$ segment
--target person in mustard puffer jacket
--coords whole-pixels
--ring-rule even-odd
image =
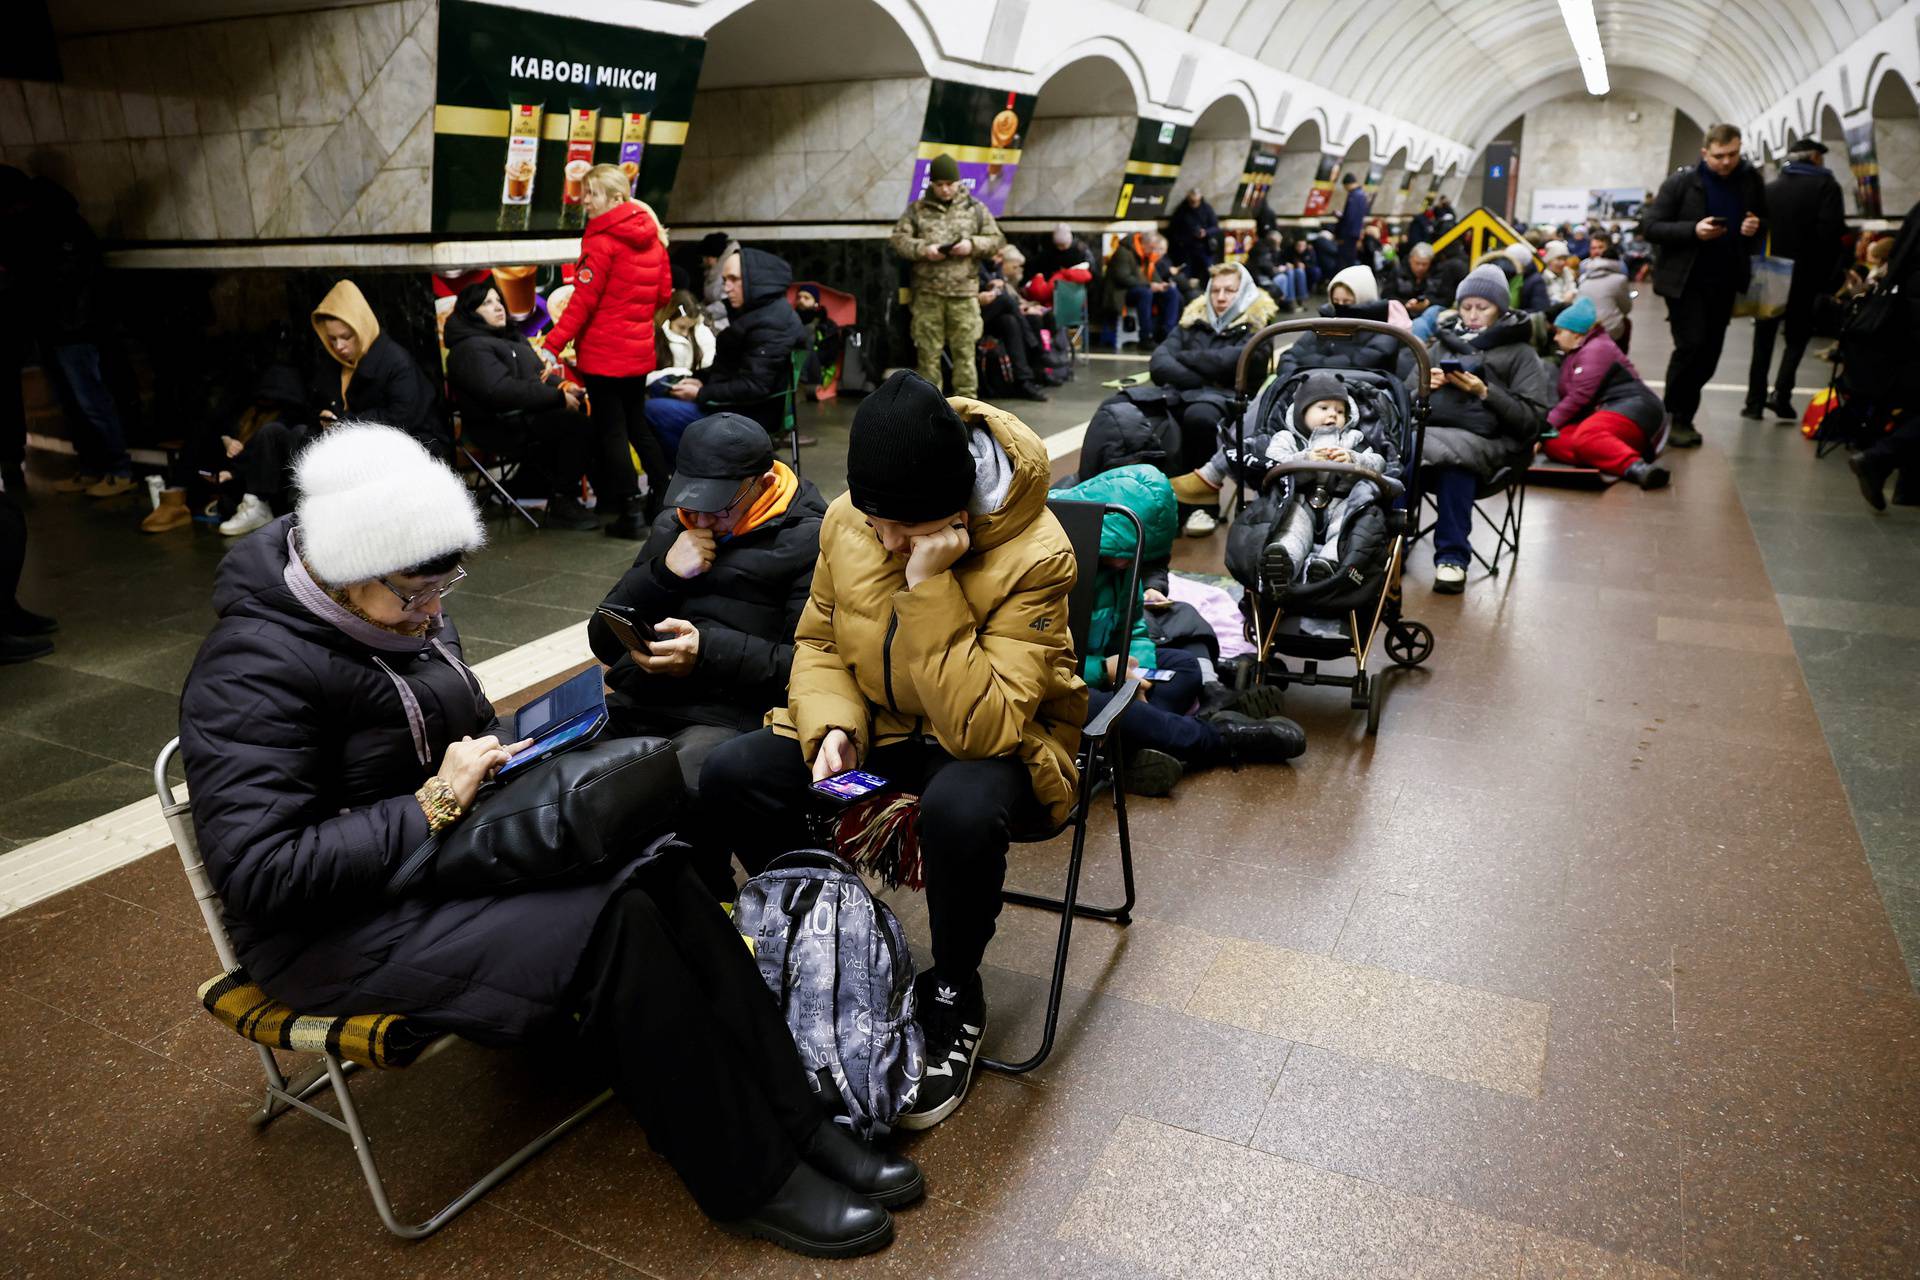
[[[1077,573],[1072,544],[1046,505],[1050,463],[1040,438],[1012,415],[966,398],[944,399],[928,380],[901,370],[863,401],[854,416],[848,454],[848,492],[830,505],[820,528],[820,557],[797,631],[787,704],[768,714],[767,727],[716,749],[701,775],[701,795],[726,798],[732,850],[751,873],[779,853],[806,846],[811,783],[853,768],[874,772],[919,800],[918,828],[934,964],[917,982],[927,1066],[914,1107],[897,1121],[905,1129],[927,1128],[951,1114],[964,1095],[986,1020],[979,968],[999,910],[1011,829],[1064,820],[1077,792],[1076,754],[1088,704],[1069,633],[1068,597]]]

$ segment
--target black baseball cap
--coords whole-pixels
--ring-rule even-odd
[[[721,512],[737,498],[745,481],[763,475],[774,466],[772,441],[763,426],[739,414],[722,412],[698,419],[687,427],[679,445],[675,473],[663,498],[667,506],[703,513]]]

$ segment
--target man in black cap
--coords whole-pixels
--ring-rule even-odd
[[[953,394],[972,398],[979,392],[975,350],[983,329],[976,258],[991,257],[1005,242],[991,212],[967,190],[954,157],[944,152],[930,162],[926,193],[910,205],[894,227],[889,241],[896,255],[912,264],[912,336],[917,350],[919,374],[937,388],[941,385],[941,353],[944,348],[951,360]]]
[[[1769,406],[1780,420],[1797,421],[1798,415],[1791,401],[1796,372],[1811,335],[1814,307],[1819,295],[1837,287],[1844,227],[1844,204],[1841,189],[1823,161],[1828,148],[1816,139],[1804,138],[1791,142],[1786,165],[1765,187],[1770,218],[1768,251],[1774,256],[1792,259],[1793,267],[1786,309],[1782,316],[1756,319],[1748,391],[1742,417],[1759,420]],[[1785,346],[1770,403],[1766,389],[1775,338],[1785,324]]]
[[[701,786],[710,799],[726,797],[729,844],[749,871],[809,840],[806,817],[826,802],[812,785],[849,769],[872,772],[918,802],[911,851],[904,836],[875,861],[925,881],[933,966],[916,980],[916,1016],[925,1034],[925,1070],[914,1107],[897,1120],[902,1129],[925,1129],[950,1115],[965,1094],[987,1019],[979,968],[998,915],[1011,829],[1064,821],[1078,786],[1075,759],[1087,703],[1069,635],[1067,609],[1077,567],[1072,547],[1046,503],[1050,467],[1043,442],[1014,416],[973,401],[946,401],[929,381],[903,369],[864,400],[854,414],[848,453],[848,492],[831,505],[820,529],[821,557],[800,623],[787,703],[769,714],[768,728],[727,743],[709,758]]]
[[[604,613],[594,613],[587,634],[596,656],[608,666],[610,731],[620,735],[672,737],[689,790],[696,789],[702,762],[720,743],[759,727],[766,712],[784,700],[793,653],[795,628],[808,595],[826,503],[816,488],[775,459],[769,435],[760,425],[736,413],[718,413],[691,423],[682,439],[675,473],[643,550],[601,605],[628,620],[640,643],[631,648]]]

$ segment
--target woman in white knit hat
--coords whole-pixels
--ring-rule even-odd
[[[604,865],[621,868],[597,881],[468,896],[395,886],[401,866],[433,836],[459,828],[485,784],[523,743],[508,743],[443,608],[485,535],[465,485],[401,430],[352,422],[327,430],[299,456],[297,508],[236,543],[221,565],[213,599],[220,618],[196,659],[181,698],[182,753],[201,850],[247,976],[277,1000],[315,1014],[399,1013],[433,1029],[493,1044],[577,1037],[709,1215],[801,1251],[839,1257],[884,1247],[893,1232],[885,1207],[917,1197],[922,1179],[910,1160],[878,1154],[823,1117],[784,1022],[732,926],[671,844],[642,845],[632,832],[571,830],[571,838],[616,849]]]

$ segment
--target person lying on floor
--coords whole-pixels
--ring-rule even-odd
[[[1604,475],[1651,490],[1665,487],[1671,478],[1666,468],[1654,464],[1666,412],[1658,395],[1640,379],[1634,367],[1598,320],[1597,307],[1591,298],[1581,297],[1564,309],[1554,321],[1553,340],[1563,354],[1558,379],[1558,400],[1547,415],[1547,425],[1559,432],[1542,443],[1542,451],[1555,462],[1596,468]]]
[[[1062,822],[1077,798],[1077,752],[1087,699],[1073,660],[1067,601],[1078,570],[1072,544],[1046,504],[1049,463],[1044,443],[1015,416],[967,397],[948,399],[917,373],[901,369],[863,400],[853,416],[847,459],[848,492],[830,504],[820,530],[821,553],[799,625],[786,706],[769,713],[767,727],[724,744],[709,757],[700,782],[704,797],[727,797],[731,850],[753,874],[779,853],[809,846],[814,783],[855,768],[875,773],[918,800],[919,853],[927,896],[933,964],[916,978],[917,1017],[924,1033],[926,1070],[914,1106],[896,1121],[905,1130],[927,1129],[952,1114],[965,1096],[985,1029],[987,1009],[979,970],[999,913],[1011,831]]]
[[[1296,723],[1282,717],[1260,718],[1245,714],[1231,694],[1208,707],[1202,707],[1203,668],[1200,659],[1184,648],[1156,647],[1150,635],[1147,602],[1150,591],[1166,599],[1169,560],[1176,531],[1176,501],[1166,476],[1152,465],[1136,464],[1107,471],[1072,487],[1051,492],[1051,498],[1118,505],[1138,515],[1146,531],[1137,597],[1129,602],[1123,596],[1138,535],[1132,522],[1112,512],[1102,520],[1100,562],[1092,621],[1084,644],[1083,675],[1089,686],[1088,719],[1100,714],[1124,675],[1146,669],[1165,674],[1148,678],[1144,691],[1121,715],[1118,726],[1126,753],[1121,782],[1130,793],[1159,797],[1170,793],[1182,776],[1221,764],[1285,762],[1305,750],[1304,733]],[[1131,621],[1124,657],[1111,655],[1124,612],[1130,605]]]
[[[645,842],[624,831],[568,832],[579,849],[608,850],[600,878],[553,887],[497,888],[478,896],[394,883],[432,836],[451,840],[486,807],[479,790],[525,742],[503,743],[494,709],[467,665],[443,605],[485,534],[464,483],[407,433],[370,423],[341,423],[306,448],[297,464],[298,508],[237,543],[221,563],[213,599],[220,617],[189,672],[181,700],[180,747],[201,851],[240,959],[251,981],[294,1009],[336,1015],[391,1013],[488,1045],[571,1040],[609,1082],[709,1217],[813,1256],[849,1256],[882,1248],[893,1236],[887,1208],[918,1197],[924,1183],[911,1161],[872,1150],[824,1115],[781,1014],[732,924],[671,841]]]

